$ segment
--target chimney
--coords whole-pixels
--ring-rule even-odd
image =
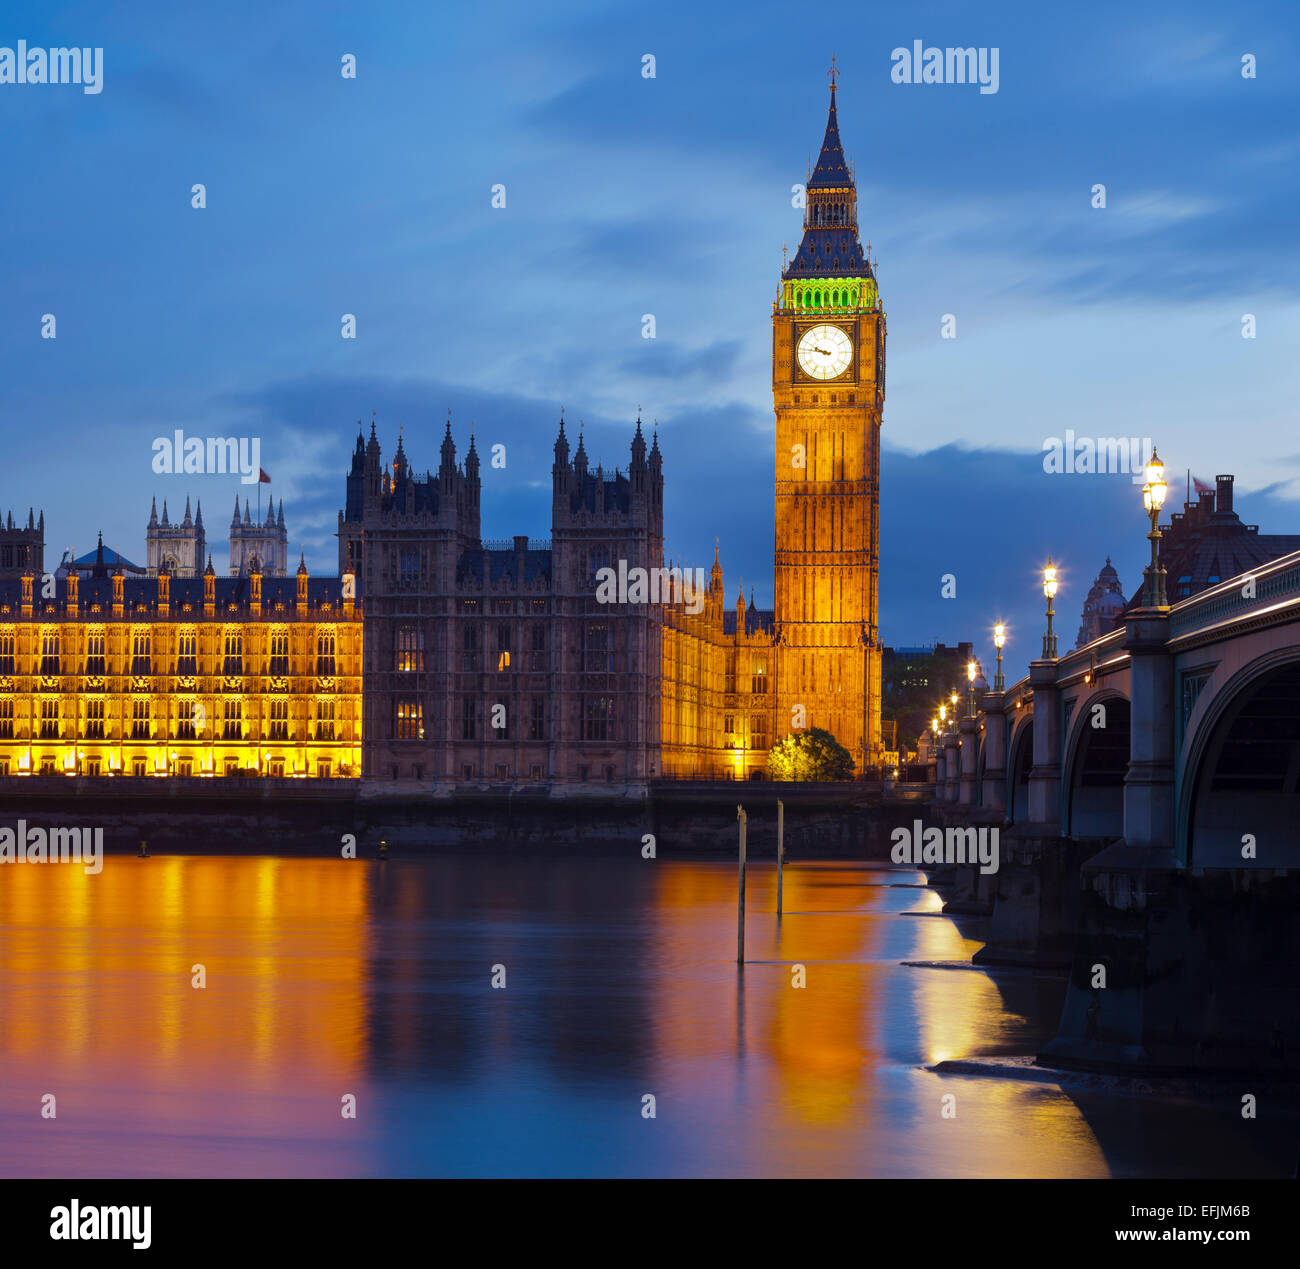
[[[1230,474],[1216,476],[1217,494],[1217,511],[1222,514],[1233,513],[1233,490],[1234,476]]]

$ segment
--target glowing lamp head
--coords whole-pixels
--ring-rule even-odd
[[[938,735],[939,723],[939,719],[936,717],[931,719],[931,735]]]
[[[996,623],[994,631],[994,641],[995,645],[999,650],[1004,647],[1006,640],[1006,629],[1004,623]]]
[[[1058,590],[1058,570],[1049,557],[1048,563],[1043,570],[1043,593],[1049,599],[1055,598]]]
[[[942,703],[939,706],[939,710],[938,717],[940,722],[946,721],[946,712],[947,708],[946,704]]]
[[[1165,468],[1154,447],[1152,455],[1145,469],[1146,483],[1143,488],[1144,504],[1148,511],[1159,511],[1164,505],[1168,487],[1164,475]]]
[[[967,666],[967,673],[968,681],[973,685],[976,675],[976,663],[972,659]]]

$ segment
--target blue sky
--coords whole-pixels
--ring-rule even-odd
[[[335,568],[333,528],[357,421],[375,412],[387,454],[401,424],[416,468],[433,467],[448,407],[462,454],[472,420],[481,445],[505,443],[507,470],[484,469],[484,535],[548,532],[549,469],[559,407],[584,424],[591,458],[624,465],[637,406],[660,426],[671,553],[707,565],[719,537],[730,599],[741,582],[770,605],[773,447],[769,316],[785,243],[801,233],[789,193],[823,136],[830,54],[840,60],[840,132],[857,169],[862,238],[872,243],[890,328],[882,492],[882,637],[892,644],[986,638],[995,616],[1011,620],[1013,665],[1032,654],[1042,626],[1034,572],[1049,551],[1064,564],[1061,629],[1072,644],[1083,594],[1108,553],[1132,590],[1147,551],[1140,495],[1124,477],[1045,475],[1042,441],[1063,434],[1153,436],[1173,473],[1235,472],[1242,517],[1278,533],[1300,527],[1297,188],[1300,16],[1291,4],[877,5],[829,21],[787,4],[701,10],[697,4],[225,5],[200,15],[149,2],[108,14],[97,4],[15,4],[0,18],[0,44],[103,46],[104,89],[96,96],[71,86],[0,85],[0,366],[6,449],[0,507],[45,508],[48,556],[93,547],[95,533],[139,558],[151,496],[200,496],[220,564],[235,480],[153,474],[151,440],[172,433],[258,436],[292,535],[316,570]],[[1000,89],[892,83],[890,51],[913,42],[999,48]],[[340,339],[342,314],[357,315],[358,339]],[[42,314],[57,315],[57,340],[40,339]],[[190,208],[192,183],[207,185],[207,209]],[[940,599],[942,574],[957,575],[957,598]],[[338,74],[344,52],[357,56],[356,80]],[[1258,338],[1241,339],[1242,314],[1256,315]],[[642,314],[656,315],[657,339],[641,339]],[[1257,79],[1241,78],[1242,54],[1258,58]],[[957,339],[939,337],[943,314],[956,316]],[[1090,206],[1095,183],[1107,185],[1106,209]]]

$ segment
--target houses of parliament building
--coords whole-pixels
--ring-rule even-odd
[[[683,568],[664,562],[663,453],[637,419],[624,469],[591,468],[581,433],[574,449],[561,416],[553,449],[550,538],[491,540],[481,536],[479,458],[473,438],[460,462],[448,420],[436,468],[417,473],[400,441],[385,461],[374,424],[357,436],[338,520],[338,577],[289,575],[283,506],[262,525],[234,510],[228,576],[218,577],[203,537],[202,510],[176,524],[151,512],[143,569],[102,548],[46,575],[42,525],[0,527],[0,773],[356,777],[394,791],[472,786],[641,789],[657,777],[760,779],[772,743],[789,733],[818,726],[836,735],[862,771],[880,759],[881,651],[877,627],[879,434],[884,397],[885,321],[871,264],[858,236],[855,184],[840,144],[833,83],[824,143],[807,182],[802,242],[782,272],[772,312],[772,388],[776,416],[774,610],[726,596],[718,551],[699,594],[682,585]],[[612,602],[602,577],[653,580],[648,597],[622,584]]]

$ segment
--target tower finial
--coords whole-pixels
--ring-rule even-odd
[[[835,93],[837,81],[840,75],[836,63],[836,58],[833,54],[830,70],[828,72],[828,77],[830,81],[831,94]]]

